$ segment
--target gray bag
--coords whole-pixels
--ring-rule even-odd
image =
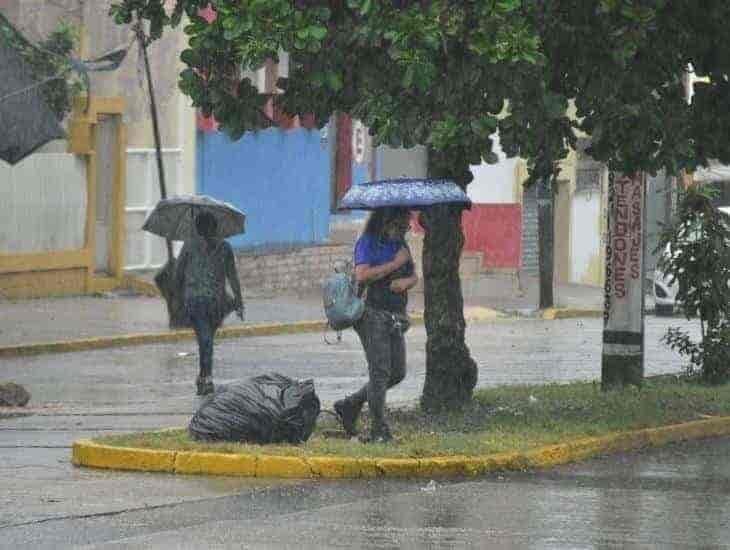
[[[351,327],[362,318],[365,310],[364,300],[359,296],[351,274],[336,268],[335,273],[326,279],[323,285],[323,304],[328,323],[333,330],[340,331]]]

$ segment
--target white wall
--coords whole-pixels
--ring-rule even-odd
[[[475,204],[496,203],[510,203],[519,202],[515,195],[515,181],[519,159],[515,158],[511,159],[506,158],[499,144],[498,136],[492,136],[494,143],[494,152],[499,156],[499,163],[491,165],[484,163],[470,167],[474,179],[467,189],[468,195]]]
[[[570,281],[576,283],[586,283],[590,273],[591,265],[600,259],[601,249],[601,193],[597,191],[577,193],[571,197],[571,203],[572,221],[570,233],[571,265]]]
[[[151,269],[163,265],[167,259],[166,245],[164,239],[141,230],[144,220],[160,198],[159,183],[155,152],[155,149],[127,149],[126,208],[125,269]],[[183,173],[183,149],[163,149],[163,158],[166,184],[168,195],[187,194],[192,193],[186,183],[187,179]]]
[[[82,249],[84,244],[87,197],[86,165],[83,157],[62,153],[31,155],[13,167],[0,161],[0,254],[13,254]]]

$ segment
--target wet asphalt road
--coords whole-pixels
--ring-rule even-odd
[[[213,480],[185,479],[187,485],[217,486],[220,493],[154,507],[140,506],[108,515],[63,518],[0,529],[0,544],[4,548],[54,548],[81,547],[111,549],[287,548],[308,549],[335,548],[401,549],[442,548],[578,549],[637,548],[730,548],[730,466],[727,461],[730,439],[676,445],[650,452],[608,457],[544,472],[497,475],[477,480],[431,484],[426,481],[282,482],[270,483],[220,478]],[[139,485],[169,476],[121,476],[122,480]]]
[[[601,518],[606,507],[619,519],[631,509],[643,514],[641,537],[629,539],[642,544],[657,533],[655,525],[683,525],[709,537],[701,547],[714,547],[727,533],[727,524],[702,507],[703,499],[725,504],[728,473],[723,465],[728,443],[700,445],[710,453],[695,464],[696,451],[596,463],[593,470],[563,469],[560,474],[512,476],[440,487],[435,494],[419,491],[424,482],[290,483],[94,471],[70,466],[70,442],[79,437],[185,424],[197,404],[192,385],[197,359],[192,341],[181,344],[127,348],[0,361],[1,376],[27,385],[33,394],[33,416],[0,419],[0,548],[59,548],[142,536],[121,547],[206,547],[212,539],[226,547],[275,547],[319,548],[338,545],[343,532],[353,532],[352,547],[515,547],[548,548],[616,547],[631,532]],[[583,320],[506,322],[471,326],[467,337],[480,367],[480,385],[559,382],[600,377],[600,320]],[[216,348],[216,379],[223,382],[274,370],[299,378],[313,377],[325,404],[365,382],[365,361],[355,337],[350,332],[340,346],[326,346],[318,334],[220,341]],[[679,358],[658,342],[667,325],[683,321],[648,318],[646,374],[676,372],[682,368]],[[409,332],[409,375],[397,390],[388,394],[390,402],[416,399],[424,378],[423,328]],[[561,531],[572,533],[574,523],[584,526],[578,537],[592,536],[586,544],[549,538]],[[656,505],[667,509],[654,521],[647,509]],[[658,495],[643,490],[644,479],[657,485]],[[618,477],[597,475],[606,467]],[[684,512],[676,512],[675,498]]]

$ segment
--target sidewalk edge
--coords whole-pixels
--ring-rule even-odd
[[[719,417],[710,419],[620,433],[594,438],[576,439],[526,452],[512,452],[480,456],[449,456],[422,458],[394,458],[310,457],[270,455],[247,455],[116,447],[99,444],[89,440],[78,440],[73,443],[72,460],[74,465],[105,469],[171,473],[180,474],[231,475],[248,477],[308,479],[315,478],[350,478],[397,477],[420,478],[476,476],[498,471],[520,471],[528,469],[544,469],[605,454],[633,451],[649,447],[659,447],[670,443],[730,435],[730,417]]]
[[[139,345],[159,343],[168,343],[194,339],[194,334],[191,329],[154,333],[125,334],[114,336],[98,337],[63,341],[0,346],[0,358],[5,358],[43,354],[72,352]],[[302,333],[323,331],[327,328],[325,321],[302,321],[290,323],[279,323],[224,327],[218,331],[216,337],[220,339]]]
[[[540,312],[540,317],[544,320],[555,320],[581,318],[598,318],[603,317],[604,313],[603,310],[595,309],[571,308],[546,308]]]
[[[0,359],[44,354],[74,352],[148,344],[176,342],[195,339],[193,330],[187,329],[153,333],[124,334],[112,336],[96,337],[63,341],[34,343],[0,346]],[[217,339],[309,333],[330,331],[325,320],[310,320],[286,323],[267,323],[248,325],[223,326],[217,333]],[[486,308],[473,308],[465,313],[470,322],[487,322],[500,319],[501,315],[497,311]],[[424,321],[422,312],[414,312],[410,316],[413,325],[422,325]]]
[[[45,354],[73,352],[161,343],[169,343],[195,339],[192,329],[152,333],[124,334],[62,341],[21,344],[0,346],[0,359]],[[266,323],[250,325],[241,325],[222,327],[217,333],[218,339],[324,332],[329,330],[325,320],[311,320],[286,323]],[[465,312],[465,319],[471,323],[497,322],[512,317],[497,310],[481,307],[466,307]],[[600,317],[602,312],[595,310],[567,309],[546,309],[541,314],[542,320],[552,320],[585,317]],[[413,312],[410,317],[413,325],[424,325],[423,312]]]

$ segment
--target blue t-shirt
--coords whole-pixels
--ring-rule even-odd
[[[362,265],[379,266],[391,261],[394,259],[399,249],[404,246],[403,241],[387,239],[379,239],[372,235],[366,233],[359,238],[355,246],[354,255],[354,265]]]
[[[412,276],[414,272],[414,265],[411,260],[399,269],[384,278],[369,284],[367,288],[366,304],[376,309],[405,314],[407,303],[407,293],[396,294],[390,290],[390,284],[393,280]],[[354,264],[376,266],[382,265],[393,260],[400,249],[407,246],[403,240],[382,239],[366,233],[359,238],[355,246],[354,255]]]

